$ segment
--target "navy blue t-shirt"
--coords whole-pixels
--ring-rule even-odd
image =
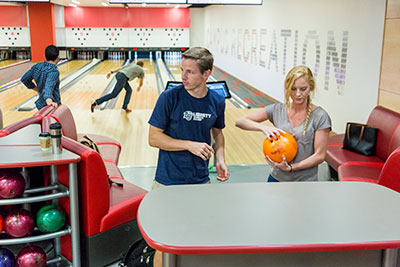
[[[166,90],[162,93],[158,99],[148,124],[163,129],[165,134],[175,139],[196,141],[211,144],[211,128],[216,128],[221,129],[225,127],[224,115],[225,107],[225,98],[214,91],[209,90],[206,96],[202,98],[196,98],[190,95],[186,90],[183,85]],[[160,183],[166,185],[189,184],[199,184],[209,181],[208,162],[193,154],[188,151],[167,151],[160,149],[155,180]]]

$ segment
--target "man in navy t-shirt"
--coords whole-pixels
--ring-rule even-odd
[[[225,108],[225,98],[214,91],[207,89],[206,82],[212,71],[213,63],[213,56],[206,48],[194,47],[182,54],[181,75],[183,85],[166,90],[160,95],[149,121],[149,144],[160,149],[155,179],[153,189],[163,185],[196,184],[209,183],[208,163],[211,156],[215,155],[218,179],[225,182],[229,177],[229,171],[225,163],[224,152],[224,138],[222,130],[225,126],[224,116]],[[213,146],[211,146],[211,133],[213,138]]]

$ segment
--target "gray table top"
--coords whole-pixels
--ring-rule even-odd
[[[40,144],[39,135],[40,131],[41,133],[41,126],[38,124],[31,124],[15,132],[8,135],[9,136],[1,137],[0,140],[0,145],[38,145]]]
[[[300,252],[332,250],[379,249],[400,247],[400,194],[387,188],[375,184],[356,182],[308,182],[294,183],[249,183],[198,185],[168,186],[149,192],[142,201],[138,213],[138,221],[142,234],[150,245],[164,252],[176,254],[213,254],[283,252]]]
[[[42,151],[40,146],[25,146],[17,145],[15,146],[0,146],[0,168],[7,168],[28,167],[41,166],[58,165],[71,163],[75,163],[80,161],[80,156],[67,150],[63,149],[62,154],[52,154],[52,150]]]

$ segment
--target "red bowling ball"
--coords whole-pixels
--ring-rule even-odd
[[[25,189],[25,184],[26,186],[25,180],[19,171],[15,169],[0,169],[0,197],[3,198],[9,199],[10,198],[14,198],[18,197],[22,195]]]
[[[32,245],[24,248],[18,253],[16,266],[23,267],[44,267],[46,266],[47,258],[46,254],[43,250],[42,248],[35,246]]]
[[[4,231],[10,236],[13,237],[22,237],[30,235],[33,231],[35,223],[33,217],[30,212],[24,209],[19,209],[21,210],[15,210],[10,212],[5,218],[3,224]]]

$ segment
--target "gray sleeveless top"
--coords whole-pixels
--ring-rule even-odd
[[[315,131],[323,129],[331,128],[331,120],[327,112],[319,106],[311,112],[304,136],[303,134],[304,126],[304,121],[296,127],[292,126],[289,120],[286,107],[283,103],[278,103],[266,106],[265,110],[269,120],[273,123],[275,127],[283,130],[293,135],[297,142],[298,150],[294,159],[290,162],[291,164],[302,161],[314,153],[314,137]],[[275,168],[271,168],[271,175],[280,182],[291,181],[318,181],[318,166],[313,167],[293,172],[285,172]]]

